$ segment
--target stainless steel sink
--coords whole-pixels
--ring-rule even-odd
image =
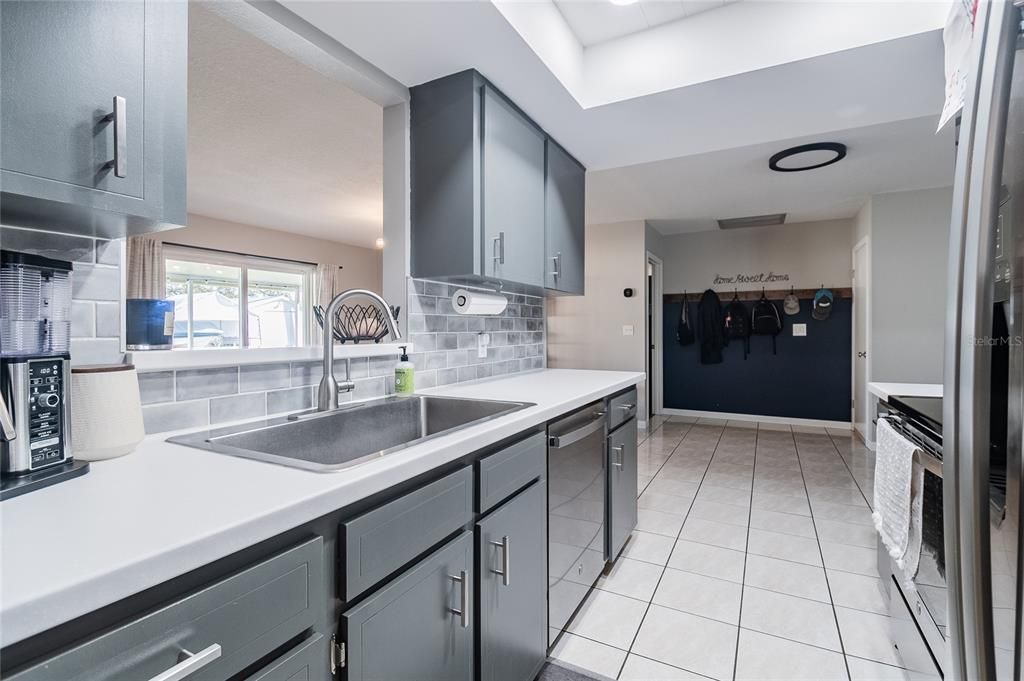
[[[337,471],[384,456],[412,445],[533,406],[532,403],[413,395],[391,397],[343,406],[335,410],[305,415],[297,419],[284,417],[241,426],[172,437],[168,441],[211,451],[322,472]]]

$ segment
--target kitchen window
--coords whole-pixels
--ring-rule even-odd
[[[311,334],[310,305],[314,265],[189,247],[167,245],[164,249],[166,271],[167,297],[175,303],[174,349],[190,349],[220,347],[250,348],[299,347],[308,344]]]

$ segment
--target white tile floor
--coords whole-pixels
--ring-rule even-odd
[[[875,566],[876,550],[869,505],[873,467],[872,453],[844,431],[692,419],[660,418],[649,433],[640,433],[639,525],[621,557],[599,582],[552,656],[607,678],[649,681],[684,679],[754,680],[783,679],[911,680],[889,642],[887,611]]]

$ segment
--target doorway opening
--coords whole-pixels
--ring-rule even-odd
[[[852,253],[853,287],[852,352],[852,375],[851,418],[855,430],[862,440],[870,446],[872,442],[870,423],[872,416],[869,404],[867,385],[871,375],[870,336],[870,237],[865,237],[854,246]]]
[[[662,350],[663,334],[663,265],[662,260],[648,251],[646,267],[646,315],[645,336],[646,340],[645,369],[647,378],[646,383],[646,414],[648,427],[653,426],[653,418],[663,410]]]

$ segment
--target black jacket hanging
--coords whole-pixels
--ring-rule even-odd
[[[703,293],[698,306],[698,336],[700,343],[700,364],[717,364],[722,362],[722,349],[725,343],[723,332],[722,305],[718,296],[713,290],[709,289]]]
[[[742,341],[744,360],[749,355],[751,328],[746,305],[741,301],[737,292],[725,309],[723,324],[726,345],[731,340],[738,340]]]

